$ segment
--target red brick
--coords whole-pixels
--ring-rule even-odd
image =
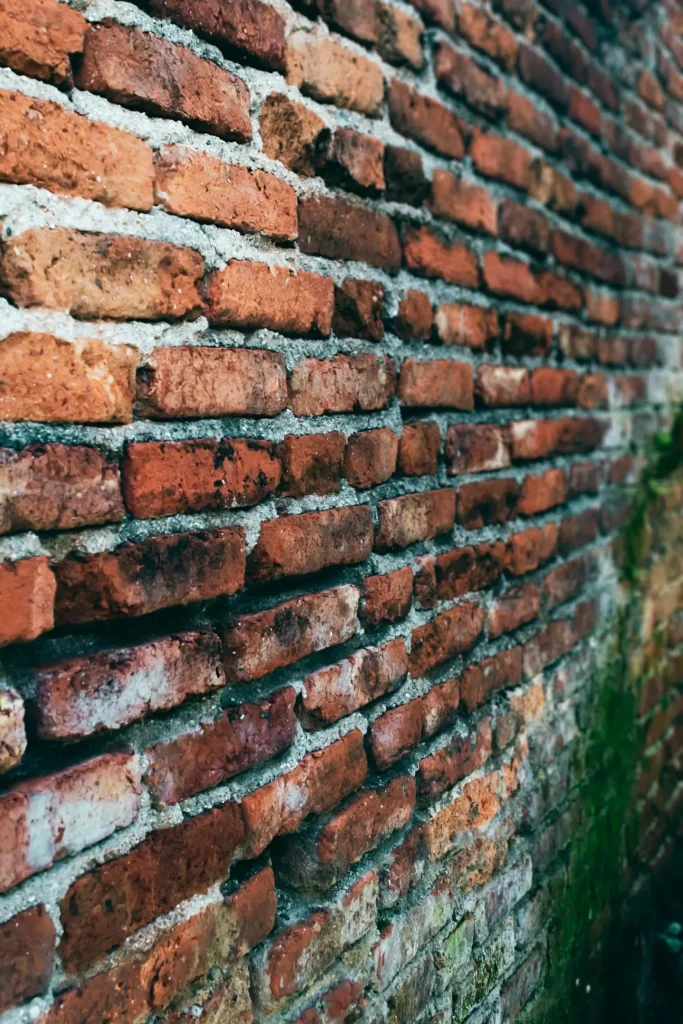
[[[437,82],[450,93],[484,116],[494,118],[507,108],[507,89],[502,79],[487,74],[478,64],[465,54],[455,50],[447,43],[439,42],[434,57],[434,65]]]
[[[558,469],[551,469],[540,475],[528,475],[524,480],[517,507],[517,514],[525,516],[534,515],[548,510],[564,503],[567,499],[567,480],[564,470]]]
[[[269,520],[261,525],[258,542],[251,552],[247,562],[247,578],[251,581],[261,581],[308,574],[331,566],[356,564],[366,559],[372,551],[373,530],[370,506],[358,505],[325,511],[286,516]]]
[[[525,574],[534,570],[553,556],[557,550],[558,532],[557,526],[551,523],[541,527],[530,529],[514,535],[508,539],[505,567],[507,571],[516,576]]]
[[[297,197],[291,186],[272,175],[260,170],[252,171],[239,165],[229,165],[209,154],[178,145],[167,145],[155,157],[155,201],[171,213],[187,218],[214,223],[246,232],[259,232],[279,240],[293,240],[297,234]]]
[[[307,754],[293,770],[245,796],[241,804],[245,828],[244,856],[253,857],[262,852],[275,836],[293,833],[310,814],[319,814],[329,809],[362,785],[367,775],[367,761],[363,745],[363,736],[357,729],[328,746]]]
[[[484,623],[484,611],[472,603],[465,603],[439,615],[430,622],[413,630],[411,635],[412,647],[410,658],[410,672],[413,677],[421,676],[436,666],[473,646],[482,631]]]
[[[147,358],[144,368],[138,373],[137,390],[138,410],[141,415],[158,419],[219,417],[233,415],[274,416],[285,408],[287,400],[285,365],[283,356],[278,353],[251,349],[227,349],[197,346],[158,348]]]
[[[465,245],[449,241],[430,227],[424,225],[419,227],[411,226],[404,230],[402,239],[404,263],[414,275],[430,278],[440,278],[451,284],[456,284],[475,289],[479,283],[479,268],[476,254]]]
[[[511,479],[495,479],[479,482],[474,482],[462,485],[458,490],[457,522],[465,529],[470,530],[482,529],[485,525],[502,524],[514,517],[517,511],[517,501],[520,489],[518,483]]]
[[[296,736],[296,717],[294,713],[295,690],[289,688],[275,692],[269,699],[227,708],[218,718],[200,725],[174,739],[157,742],[145,749],[148,763],[145,781],[157,806],[168,806],[204,790],[220,784],[242,772],[272,758],[290,746]]]
[[[546,575],[543,582],[543,590],[546,607],[549,611],[574,597],[582,588],[588,579],[588,564],[586,559],[578,558],[559,566]]]
[[[488,407],[502,407],[520,405],[529,405],[531,393],[528,371],[524,368],[504,366],[481,365],[477,369],[475,393],[479,402]]]
[[[580,379],[577,401],[580,407],[588,410],[603,408],[607,408],[609,404],[608,379],[604,374],[583,374]]]
[[[399,381],[399,400],[401,405],[408,408],[425,407],[442,407],[469,410],[473,408],[473,382],[471,365],[447,360],[421,360],[407,359],[402,363]]]
[[[33,640],[54,627],[54,604],[57,585],[47,557],[42,555],[36,557],[0,562],[0,600],[5,611],[0,628],[0,647],[13,643]]]
[[[140,810],[141,792],[139,769],[136,757],[129,750],[114,754],[106,754],[54,774],[20,783],[0,798],[0,816],[3,821],[3,861],[0,873],[0,891],[6,891],[29,877],[50,867],[55,861],[74,854],[95,844],[135,821]]]
[[[598,532],[599,510],[591,507],[582,512],[564,519],[560,524],[559,537],[559,551],[564,558],[575,548],[582,547],[596,540]]]
[[[6,687],[0,690],[0,776],[18,765],[21,761],[27,746],[24,703],[18,692],[11,688]]]
[[[555,152],[558,147],[557,131],[558,127],[555,118],[546,112],[541,110],[528,98],[510,89],[508,93],[508,106],[506,121],[508,127],[519,134],[524,136],[538,146],[550,152]]]
[[[459,304],[442,304],[438,307],[435,319],[438,336],[442,343],[463,345],[473,349],[486,349],[498,336],[498,314],[494,309],[465,305]]]
[[[428,296],[421,292],[409,289],[399,303],[398,313],[393,325],[394,332],[405,341],[417,340],[426,341],[430,339],[434,320],[431,302]]]
[[[561,325],[559,339],[559,346],[562,353],[569,358],[579,361],[589,361],[596,355],[598,341],[597,336],[575,325]]]
[[[43,80],[59,86],[72,87],[73,79],[70,58],[82,52],[86,23],[82,15],[53,0],[35,0],[28,9],[20,0],[3,0],[3,8],[0,14],[0,63],[9,67],[19,74]]]
[[[499,597],[490,607],[487,619],[488,637],[493,640],[504,633],[513,631],[537,617],[540,609],[540,590],[535,584],[525,584],[520,587],[509,590]]]
[[[640,97],[653,108],[660,110],[664,110],[664,96],[660,85],[651,73],[644,70],[640,72],[637,81],[637,90]]]
[[[423,709],[423,720],[422,739],[428,739],[454,724],[456,720],[460,701],[459,679],[451,679],[442,684],[434,685],[425,695],[422,699]]]
[[[324,434],[298,435],[287,434],[277,449],[282,465],[282,478],[280,493],[292,497],[302,497],[308,494],[338,494],[343,468],[346,438],[343,433],[335,431]]]
[[[417,795],[420,803],[426,803],[435,799],[462,779],[484,765],[490,756],[492,748],[492,735],[490,722],[487,717],[478,722],[472,735],[464,736],[455,735],[445,747],[439,749],[421,760],[416,777]]]
[[[381,341],[384,335],[383,315],[384,303],[384,289],[379,282],[347,278],[339,287],[334,288],[335,302],[333,329],[338,338],[347,336],[374,341]]]
[[[494,197],[485,189],[456,177],[444,169],[436,168],[433,173],[430,207],[436,216],[465,226],[473,230],[480,231],[493,235],[498,234],[497,221],[497,203]]]
[[[351,866],[395,831],[408,823],[415,807],[415,783],[410,776],[400,776],[384,787],[362,791],[350,801],[345,809],[338,813],[327,823],[311,832],[298,834],[283,841],[280,849],[279,872],[287,884],[295,888],[318,892],[327,890],[346,874]]]
[[[468,41],[472,46],[484,52],[508,71],[514,71],[517,57],[518,44],[514,34],[486,11],[468,3],[462,6],[458,19],[458,30]]]
[[[357,489],[362,490],[384,483],[393,476],[396,469],[399,442],[394,432],[388,427],[359,432],[351,436],[347,443],[344,462],[344,474],[349,483]]]
[[[599,606],[597,600],[587,600],[580,603],[576,606],[573,622],[573,629],[576,639],[579,640],[583,638],[595,629],[599,620]]]
[[[517,646],[503,651],[496,655],[466,669],[461,679],[461,697],[469,713],[494,694],[502,689],[520,683],[522,676],[522,647]]]
[[[211,272],[203,284],[205,312],[210,323],[250,330],[262,328],[298,335],[312,333],[325,336],[330,333],[334,308],[334,286],[332,280],[304,271],[295,272],[284,267],[231,259],[225,269]]]
[[[322,17],[349,35],[363,42],[372,43],[378,42],[378,16],[374,5],[369,5],[357,0],[346,2],[342,0],[317,0],[317,7]]]
[[[574,419],[567,418],[556,421],[558,433],[557,438],[557,451],[561,454],[567,454],[584,453],[593,449],[600,445],[608,424],[604,421],[591,418]]]
[[[437,603],[436,588],[435,559],[434,555],[424,555],[416,558],[414,562],[414,599],[416,607],[433,609]]]
[[[154,202],[154,172],[151,149],[134,135],[91,121],[67,110],[59,104],[29,97],[17,92],[1,91],[0,96],[0,115],[3,125],[4,148],[0,158],[0,180],[16,184],[29,184],[55,192],[100,202],[107,206],[122,206],[149,212]]]
[[[295,416],[320,415],[329,412],[369,411],[386,408],[395,390],[396,382],[396,372],[393,360],[387,357],[379,357],[369,354],[360,354],[356,356],[339,355],[329,359],[306,358],[297,363],[290,378],[290,406]]]
[[[379,65],[357,52],[350,50],[322,32],[303,28],[294,30],[288,38],[287,59],[287,73],[288,81],[319,102],[331,103],[339,107],[358,111],[372,116],[377,115],[382,102],[384,87],[382,71]]]
[[[127,28],[108,20],[98,25],[90,26],[86,34],[83,58],[76,77],[78,88],[104,95],[113,102],[146,110],[157,115],[185,120],[194,127],[225,137],[247,142],[252,134],[249,112],[250,100],[249,91],[241,79],[210,61],[202,59],[186,48],[136,28]]]
[[[109,346],[98,340],[82,340],[70,343],[48,334],[16,333],[8,336],[0,347],[0,416],[9,421],[31,420],[41,422],[128,422],[132,419],[135,373],[138,357],[136,350],[126,345]],[[46,472],[50,451],[58,451],[56,445],[45,449],[48,455],[41,463],[41,471]],[[16,472],[29,472],[29,462],[24,461],[24,466],[17,464]],[[106,490],[111,492],[111,479]]]
[[[586,302],[586,312],[588,320],[608,326],[615,326],[619,321],[621,314],[621,306],[619,298],[616,296],[598,292],[590,288],[585,288]]]
[[[348,639],[356,633],[359,595],[355,587],[346,586],[297,598],[261,612],[240,616],[227,622],[223,633],[226,677],[228,682],[251,681],[297,661],[316,651],[327,649]]]
[[[333,134],[321,136],[316,157],[318,172],[330,185],[362,193],[383,191],[385,186],[384,171],[384,144],[374,137],[346,128],[337,128]]]
[[[573,405],[577,402],[579,390],[579,376],[577,372],[572,370],[564,370],[548,367],[541,367],[531,372],[531,397],[533,405],[550,406]]]
[[[70,659],[39,668],[36,672],[36,703],[38,736],[46,740],[73,741],[103,730],[117,729],[150,713],[167,710],[183,702],[187,697],[201,695],[224,686],[225,678],[221,659],[222,653],[218,637],[210,632],[188,632],[138,645]]]
[[[518,356],[527,355],[546,355],[552,345],[553,327],[552,321],[545,318],[529,314],[522,314],[508,313],[505,318],[505,323],[503,335],[503,350],[506,354]]]
[[[58,444],[33,444],[17,452],[0,448],[0,534],[28,529],[37,530],[65,529],[120,521],[124,514],[120,489],[118,468],[96,449]]]
[[[475,135],[469,149],[470,156],[477,170],[485,176],[500,180],[527,192],[531,184],[531,155],[525,148],[512,140],[479,131]]]
[[[599,139],[601,137],[602,119],[600,108],[588,95],[570,85],[568,112],[568,116],[579,124]]]
[[[454,424],[448,428],[445,446],[445,456],[449,475],[467,472],[480,472],[506,468],[511,464],[509,448],[506,437],[501,427],[493,424],[478,424],[474,425]]]
[[[259,124],[261,137],[265,154],[272,159],[279,161],[298,174],[306,176],[314,176],[316,172],[315,161],[318,140],[325,127],[325,123],[319,116],[302,104],[297,103],[282,94],[270,93],[264,100],[261,107]]]
[[[155,831],[128,853],[104,864],[77,879],[70,887],[60,903],[63,935],[59,948],[66,971],[73,972],[91,963],[123,942],[129,935],[191,896],[205,892],[215,883],[225,881],[231,860],[244,835],[244,828],[238,804],[228,803],[175,825]]]
[[[370,703],[385,694],[396,690],[406,675],[408,668],[408,658],[403,638],[398,638],[381,646],[365,648],[352,654],[337,664],[320,669],[305,677],[301,699],[300,716],[305,729],[316,729],[335,721]]]
[[[509,257],[499,255],[496,251],[490,251],[484,254],[483,263],[483,273],[485,284],[489,291],[496,295],[512,298],[521,302],[537,304],[541,301],[541,291],[535,275],[529,264]]]
[[[384,623],[399,621],[405,617],[410,609],[412,601],[413,575],[410,565],[384,575],[366,577],[362,584],[362,595],[361,618],[366,629],[376,627]]]
[[[519,51],[518,68],[520,77],[524,83],[541,94],[552,105],[563,111],[567,108],[568,101],[568,87],[563,75],[536,50],[527,45],[522,44]],[[554,24],[550,24],[550,29],[555,29]]]
[[[438,424],[429,422],[415,422],[405,424],[400,440],[398,455],[399,469],[402,474],[412,476],[432,475],[436,473],[438,468],[438,460],[441,444],[441,434]]]
[[[497,232],[503,240],[513,247],[519,247],[528,250],[537,255],[543,255],[549,251],[551,232],[550,224],[544,215],[522,204],[506,199],[501,203],[498,213],[498,227]]]
[[[14,916],[0,926],[0,1014],[35,996],[40,995],[48,988],[53,971],[55,947],[55,927],[44,905],[38,904]]]
[[[421,206],[430,195],[430,183],[425,175],[420,154],[405,147],[386,145],[384,151],[385,197],[390,200],[407,203],[414,206]]]
[[[528,190],[530,195],[540,203],[550,209],[562,214],[572,215],[576,208],[578,199],[576,188],[572,180],[554,167],[538,159],[531,166],[531,179]]]
[[[401,759],[405,754],[420,742],[422,732],[423,712],[422,698],[418,698],[387,711],[376,719],[370,726],[368,744],[374,763],[378,771],[384,771]]]
[[[422,47],[423,25],[418,19],[396,7],[380,2],[377,9],[379,21],[379,34],[378,51],[387,62],[397,65],[409,64],[414,70],[420,70],[424,63],[424,55]]]
[[[242,527],[228,527],[198,532],[162,535],[138,542],[127,542],[112,551],[93,554],[72,554],[54,566],[57,583],[55,618],[60,625],[143,615],[175,605],[184,605],[222,595],[233,594],[243,586],[245,571],[245,536]]]
[[[572,623],[568,620],[556,620],[551,622],[532,639],[524,645],[523,656],[524,678],[530,679],[571,650],[575,642],[575,638]]]
[[[399,268],[401,259],[399,238],[395,225],[387,216],[331,196],[316,195],[299,199],[299,246],[302,252],[343,260],[356,260],[380,267],[390,273],[395,273]]]
[[[598,468],[592,463],[588,462],[586,463],[574,463],[571,467],[568,493],[570,498],[574,497],[580,494],[589,493],[594,494],[598,493],[600,482]]]
[[[208,440],[165,442],[134,442],[126,447],[123,463],[124,495],[127,507],[135,518],[152,518],[183,513],[255,505],[278,487],[280,479],[280,462],[274,455],[272,443],[239,439],[218,441]]]
[[[65,228],[33,228],[0,247],[0,290],[21,308],[41,305],[48,308],[70,311],[75,317],[89,319],[101,318],[147,320],[195,317],[201,308],[197,285],[204,269],[203,259],[191,248],[126,236],[78,232]]]
[[[243,54],[277,70],[285,70],[285,21],[276,9],[258,0],[232,0],[229,4],[216,0],[197,4],[191,0],[147,0],[151,13],[156,16],[171,19],[177,23],[211,39],[219,45],[227,47],[228,52],[237,51],[237,55]]]
[[[481,544],[471,547],[458,548],[441,554],[434,560],[436,596],[441,600],[451,600],[472,591],[485,589],[492,586],[498,579],[502,570],[505,551],[504,546],[500,541],[492,544]]]
[[[455,23],[455,7],[454,0],[411,0],[413,6],[417,8],[427,21],[435,23],[448,31],[452,31]]]
[[[438,860],[451,851],[464,830],[481,826],[494,817],[519,785],[518,762],[514,760],[499,769],[465,784],[461,794],[431,817],[424,827],[424,836],[430,860]],[[489,879],[496,865],[481,865],[481,859],[475,846],[475,862],[478,872],[484,872],[484,878],[468,884],[478,884]],[[458,871],[463,873],[462,854],[455,858],[449,873],[457,880],[459,887],[467,887],[466,879],[458,879]],[[467,850],[467,861],[473,855]]]
[[[406,547],[419,541],[428,539],[450,531],[453,527],[455,516],[455,491],[448,488],[415,494],[409,494],[381,501],[378,506],[378,528],[375,539],[375,549],[380,551]]]
[[[533,460],[546,457],[556,451],[558,443],[559,421],[555,420],[519,420],[509,425],[512,455],[514,460]]]
[[[396,79],[391,79],[388,94],[389,113],[392,126],[397,132],[408,137],[430,149],[451,158],[459,159],[463,157],[465,152],[460,119],[447,107],[439,102],[412,89],[406,84]]]

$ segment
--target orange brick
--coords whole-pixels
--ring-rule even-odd
[[[330,333],[334,306],[334,285],[332,280],[301,270],[297,272],[283,267],[241,260],[230,260],[225,269],[211,272],[204,283],[205,312],[211,323],[248,330],[263,328],[295,334],[315,333],[326,336]]]
[[[82,53],[86,24],[82,15],[56,0],[35,0],[28,6],[20,0],[3,0],[0,20],[0,63],[8,66],[18,73],[47,81],[59,86],[72,87],[73,79],[70,57]]]
[[[0,562],[0,596],[5,610],[0,627],[0,647],[13,643],[30,641],[54,627],[54,606],[56,590],[56,581],[46,556],[37,556],[32,558]]]

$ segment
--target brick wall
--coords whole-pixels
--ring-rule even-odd
[[[679,201],[683,196],[683,9],[673,0],[650,4],[519,0],[267,0],[0,0],[0,1021],[4,1024],[202,1023],[207,1024],[436,1024],[587,1019],[600,1011],[601,958],[621,893],[641,891],[675,846],[683,793],[681,482],[676,459],[683,431],[648,458],[649,439],[669,426],[682,390]]]

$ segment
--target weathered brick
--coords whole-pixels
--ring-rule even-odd
[[[428,296],[421,292],[414,290],[408,290],[399,302],[398,313],[393,324],[394,331],[405,341],[417,340],[426,341],[430,339],[434,320],[431,302]]]
[[[449,241],[438,232],[425,225],[419,227],[411,226],[404,230],[402,238],[404,263],[414,275],[430,278],[440,278],[451,284],[456,284],[476,288],[479,283],[479,272],[477,256],[473,251],[463,244]]]
[[[449,108],[428,96],[423,95],[397,79],[392,79],[388,93],[389,112],[392,126],[396,131],[437,152],[452,158],[459,159],[464,156],[465,148],[460,120]]]
[[[317,147],[316,161],[318,172],[329,184],[363,194],[383,191],[385,186],[384,171],[384,144],[372,136],[346,128],[337,128],[334,133],[321,136]]]
[[[348,439],[344,461],[344,474],[349,483],[357,489],[363,490],[383,483],[392,477],[396,469],[399,442],[394,432],[388,427],[358,432]]]
[[[524,368],[502,366],[482,365],[477,368],[475,392],[476,398],[484,405],[490,407],[502,407],[529,404],[531,397],[531,391],[528,371]]]
[[[442,684],[434,685],[425,695],[422,699],[423,710],[422,733],[422,739],[428,739],[454,724],[456,720],[460,701],[460,695],[459,680],[451,679]]]
[[[48,988],[53,971],[55,947],[55,927],[44,905],[39,904],[17,914],[0,926],[0,1014],[35,996],[40,995]]]
[[[436,666],[473,646],[481,632],[484,624],[484,611],[479,607],[471,603],[465,603],[439,615],[430,622],[413,630],[411,635],[412,647],[410,658],[410,672],[413,677],[421,676]]]
[[[402,474],[412,476],[432,475],[436,473],[438,468],[438,460],[441,444],[441,434],[438,424],[429,422],[415,422],[405,424],[400,440],[398,454],[399,469]]]
[[[516,576],[532,571],[551,558],[557,550],[558,530],[556,524],[548,524],[542,527],[533,528],[514,535],[507,541],[506,564],[506,570]]]
[[[259,125],[264,151],[268,157],[281,162],[296,173],[307,176],[313,176],[316,172],[315,160],[318,140],[325,127],[325,123],[319,116],[302,104],[295,102],[282,94],[270,93],[265,99],[261,107]]]
[[[436,313],[435,324],[439,338],[442,343],[463,345],[473,349],[485,349],[498,335],[498,315],[495,309],[454,303],[446,303],[439,306]]]
[[[518,43],[513,33],[486,11],[468,3],[462,6],[458,19],[458,30],[468,41],[472,46],[484,52],[508,71],[513,71],[516,63],[518,48]]]
[[[448,428],[445,446],[445,457],[449,475],[467,472],[479,472],[495,470],[509,467],[511,463],[509,446],[504,432],[499,426],[492,424],[453,424]]]
[[[362,785],[367,775],[367,761],[363,745],[363,736],[357,729],[327,746],[306,755],[296,768],[244,797],[241,804],[245,830],[244,854],[250,858],[262,852],[275,836],[288,834],[297,830],[308,815],[321,813],[329,809]]]
[[[366,577],[362,584],[362,595],[361,618],[366,629],[376,627],[386,622],[398,621],[406,616],[412,603],[413,576],[410,565],[384,575]]]
[[[316,651],[327,649],[348,639],[356,633],[359,593],[355,587],[346,586],[293,599],[268,610],[238,617],[227,622],[223,633],[226,677],[229,682],[239,682],[257,679],[277,669],[293,663]]]
[[[228,527],[198,532],[164,535],[137,542],[126,542],[110,552],[71,555],[54,565],[57,582],[55,618],[61,625],[143,615],[174,605],[183,605],[223,595],[233,594],[243,586],[245,573],[245,536],[242,527]]]
[[[252,581],[260,581],[309,574],[330,566],[355,564],[365,560],[372,551],[373,530],[370,506],[365,505],[347,507],[272,519],[262,524],[258,541],[247,559],[247,578]]]
[[[282,478],[279,493],[292,497],[300,497],[310,494],[336,494],[339,490],[341,477],[343,473],[346,438],[339,430],[324,434],[298,435],[287,434],[278,447],[278,455],[282,465]]]
[[[485,718],[478,722],[473,732],[466,736],[456,735],[446,745],[420,761],[416,779],[418,800],[423,803],[433,800],[462,779],[485,764],[492,751],[492,732],[489,719]]]
[[[424,172],[422,159],[419,153],[404,147],[391,145],[384,145],[384,163],[385,197],[390,200],[404,202],[414,206],[421,206],[430,195],[430,184]]]
[[[490,251],[484,254],[482,267],[485,284],[489,291],[498,296],[508,297],[521,302],[536,304],[541,303],[542,295],[536,275],[529,264],[500,254],[494,251]]]
[[[54,774],[21,783],[8,791],[0,800],[0,816],[3,821],[3,854],[0,875],[0,891],[6,891],[27,878],[50,867],[56,861],[93,845],[135,821],[140,809],[141,786],[137,758],[130,751],[114,754],[106,754]]]
[[[226,138],[248,141],[252,134],[249,112],[249,90],[241,79],[210,61],[202,59],[186,48],[136,28],[127,28],[110,20],[89,27],[86,33],[83,57],[75,80],[79,88],[104,95],[114,102],[147,110],[156,115],[183,119],[194,126]]]
[[[347,278],[340,286],[334,288],[335,300],[334,316],[332,324],[335,334],[340,337],[349,336],[374,341],[381,341],[384,335],[384,327],[382,318],[384,306],[384,289],[379,282]]]
[[[191,0],[147,0],[151,13],[159,17],[167,18],[210,38],[229,52],[236,51],[237,56],[245,55],[277,70],[284,70],[285,46],[285,20],[276,9],[258,0],[233,0],[229,3],[217,0],[197,4]]]
[[[153,419],[218,417],[232,415],[273,416],[282,411],[288,402],[284,358],[279,353],[249,349],[189,347],[157,348],[147,359],[137,378],[138,413]]]
[[[504,546],[500,541],[492,544],[482,544],[454,549],[437,556],[434,563],[436,596],[442,600],[451,600],[472,591],[484,589],[493,585],[499,577],[503,568]]]
[[[398,391],[400,404],[404,407],[412,408],[425,407],[442,407],[469,410],[473,408],[473,378],[471,365],[447,360],[423,360],[405,359],[401,366]]]
[[[0,115],[3,125],[3,150],[0,156],[0,180],[16,184],[28,184],[66,195],[75,195],[111,206],[122,206],[143,211],[150,210],[154,202],[153,186],[154,174],[151,149],[139,139],[118,129],[90,121],[78,114],[71,113],[59,104],[26,96],[19,92],[0,91]]]
[[[408,663],[405,644],[402,638],[398,638],[378,647],[369,647],[354,653],[335,665],[320,669],[306,677],[300,703],[300,717],[305,728],[313,729],[333,722],[397,688],[407,673]]]
[[[364,261],[394,274],[399,268],[401,259],[399,238],[395,225],[387,216],[331,196],[316,195],[299,199],[299,247],[303,252],[335,259]]]
[[[531,100],[510,88],[508,94],[508,108],[506,118],[507,126],[519,134],[524,136],[538,146],[550,152],[554,152],[558,149],[557,123],[554,117],[536,106]]]
[[[0,775],[9,771],[21,762],[27,746],[24,703],[19,693],[11,688],[2,688],[0,692]]]
[[[506,354],[518,356],[529,355],[546,355],[552,345],[553,327],[552,321],[543,317],[530,314],[507,313],[505,317],[502,346]]]
[[[568,620],[554,620],[545,627],[524,645],[523,654],[524,678],[531,679],[545,668],[567,653],[574,645],[575,639],[572,622]]]
[[[85,233],[63,228],[32,228],[0,246],[0,290],[20,307],[42,306],[69,311],[77,318],[96,319],[100,318],[148,320],[196,317],[201,305],[197,284],[204,271],[203,259],[192,248],[120,235]]]
[[[567,480],[565,471],[561,469],[551,469],[540,475],[530,475],[525,477],[517,505],[517,514],[526,516],[541,513],[564,503],[567,499]]]
[[[0,16],[0,63],[11,68],[17,73],[47,81],[55,85],[70,87],[74,84],[70,58],[82,53],[86,24],[82,15],[54,0],[35,0],[28,9],[20,0],[4,0]]]
[[[519,74],[523,82],[540,93],[552,105],[562,111],[566,109],[568,102],[569,91],[567,83],[561,73],[536,50],[527,45],[522,44],[519,51],[518,68]]]
[[[421,540],[425,540],[452,530],[455,518],[455,491],[449,488],[445,488],[416,494],[409,494],[381,501],[378,506],[378,528],[375,540],[375,548],[380,551],[395,548],[404,548]]]
[[[177,803],[201,791],[215,786],[252,767],[270,759],[290,746],[296,736],[296,718],[294,714],[295,691],[290,688],[275,692],[269,699],[227,708],[219,717],[173,739],[160,741],[146,748],[145,752],[148,762],[145,780],[157,805],[162,807]]]
[[[430,207],[436,216],[465,226],[471,229],[494,235],[498,234],[497,217],[497,203],[494,197],[483,187],[471,184],[443,169],[436,168],[433,173]]]
[[[258,232],[282,241],[295,239],[297,234],[297,198],[292,187],[273,175],[260,170],[251,171],[239,165],[230,165],[209,154],[178,145],[163,146],[155,158],[155,198],[157,203],[174,215],[213,223],[248,233]]]
[[[497,479],[477,482],[462,485],[458,490],[457,522],[467,530],[481,529],[486,525],[504,523],[517,514],[520,491],[519,484],[514,479]]]
[[[489,637],[494,639],[506,632],[510,632],[532,621],[538,615],[540,608],[540,590],[535,584],[525,584],[520,587],[514,588],[503,593],[490,607],[487,619],[487,628]]]
[[[422,47],[423,26],[419,20],[406,12],[396,7],[381,2],[376,6],[379,22],[379,32],[378,51],[385,60],[396,65],[409,64],[414,70],[420,70],[424,63],[424,55]]]
[[[280,479],[280,462],[275,456],[270,442],[227,439],[223,441],[133,442],[126,447],[122,468],[124,495],[127,507],[136,518],[152,518],[183,513],[255,505],[278,487]]]
[[[582,557],[565,563],[548,573],[543,580],[543,590],[546,607],[552,609],[562,604],[576,595],[588,579],[588,560]]]
[[[60,904],[63,933],[59,948],[66,970],[73,972],[89,964],[120,944],[131,934],[192,895],[205,892],[214,884],[226,878],[231,860],[245,833],[238,804],[228,803],[181,822],[154,832],[126,854],[110,861],[81,876],[72,883]]]
[[[421,739],[424,711],[422,698],[418,698],[386,711],[372,722],[368,736],[368,745],[374,764],[379,771],[384,771],[392,766],[419,743]]]
[[[327,890],[346,874],[350,867],[392,833],[407,824],[415,807],[415,782],[408,776],[401,776],[381,788],[365,790],[353,797],[344,809],[336,814],[325,824],[297,834],[282,841],[277,873],[293,888],[318,892]]]
[[[352,51],[321,32],[304,29],[295,29],[289,37],[287,47],[287,75],[289,82],[301,88],[302,92],[321,102],[326,102],[373,116],[378,114],[383,96],[383,78],[380,66],[359,53]]]
[[[543,255],[548,252],[550,247],[551,231],[550,224],[544,215],[521,204],[507,199],[500,204],[498,212],[498,227],[497,232],[509,245],[526,249],[537,255]]]
[[[54,607],[57,584],[46,556],[42,555],[13,561],[0,561],[0,599],[5,610],[0,627],[0,647],[13,643],[33,640],[54,626]]]
[[[438,860],[452,850],[458,835],[463,829],[476,828],[490,820],[495,816],[519,784],[516,769],[514,763],[465,784],[461,794],[430,818],[424,828],[424,836],[430,860]]]
[[[599,509],[590,508],[573,516],[568,517],[561,521],[559,532],[559,552],[564,556],[576,548],[584,546],[595,541],[598,533]]]
[[[328,359],[305,358],[296,364],[289,382],[290,406],[295,416],[315,416],[331,412],[371,411],[387,407],[396,387],[396,371],[394,361],[388,357],[379,357],[369,354],[360,354],[355,356],[341,355]]]
[[[503,181],[524,191],[529,190],[531,183],[531,155],[525,148],[512,140],[496,135],[477,131],[470,145],[469,152],[476,169],[485,176]]]
[[[556,451],[558,442],[559,420],[518,420],[509,425],[512,455],[515,460],[533,460],[546,457]]]
[[[40,530],[66,529],[119,521],[124,516],[118,467],[103,456],[97,449],[59,444],[33,444],[17,452],[0,448],[0,533],[13,532],[27,529]]]
[[[439,84],[455,97],[462,100],[473,109],[487,117],[494,118],[507,108],[507,89],[502,79],[490,75],[466,54],[455,50],[446,42],[439,42],[434,57],[436,78]]]
[[[240,260],[230,260],[224,270],[210,272],[203,285],[206,315],[211,323],[248,330],[263,328],[297,335],[313,333],[325,336],[330,334],[334,307],[334,286],[332,280],[304,271],[295,272],[287,268]]]
[[[187,632],[139,645],[70,659],[39,668],[36,672],[36,706],[38,735],[47,740],[73,741],[103,730],[117,729],[150,713],[167,710],[183,702],[187,697],[201,695],[222,687],[225,683],[221,648],[217,636],[210,632]]]

